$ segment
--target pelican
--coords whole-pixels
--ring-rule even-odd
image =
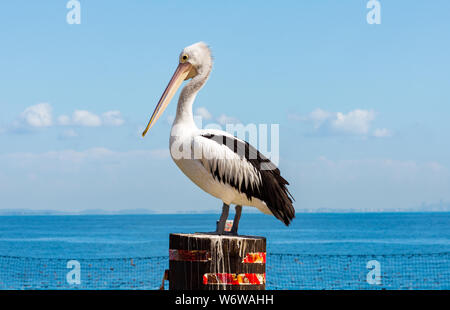
[[[186,80],[190,80],[181,91],[178,102],[176,116],[172,126],[170,137],[170,151],[172,159],[185,175],[200,188],[223,202],[222,213],[216,225],[215,234],[221,235],[225,234],[225,226],[231,204],[235,205],[235,215],[230,234],[237,235],[243,205],[255,207],[265,214],[273,215],[287,226],[295,216],[295,210],[292,202],[293,198],[286,186],[290,184],[280,174],[280,170],[268,159],[255,148],[248,143],[226,132],[213,129],[198,129],[194,121],[192,107],[198,93],[208,80],[212,67],[213,62],[210,49],[204,42],[198,42],[183,49],[179,56],[179,64],[168,85],[162,95],[142,135],[144,137],[148,131],[161,116],[182,83]]]

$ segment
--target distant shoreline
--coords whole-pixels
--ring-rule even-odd
[[[0,209],[0,216],[96,216],[105,215],[109,216],[134,215],[190,215],[213,214],[219,214],[221,210],[187,211],[162,212],[150,210],[124,210],[116,211],[96,210],[70,211],[40,210],[26,210]],[[320,209],[316,210],[296,210],[297,214],[369,214],[408,213],[449,213],[450,209],[434,210],[406,209],[402,210],[398,209],[394,210],[354,210],[344,209],[340,210],[336,209]],[[250,209],[245,213],[250,214],[262,214],[256,210]]]

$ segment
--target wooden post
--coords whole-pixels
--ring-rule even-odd
[[[266,239],[262,237],[246,236],[223,236],[195,233],[197,234],[170,234],[169,251],[169,290],[265,290]]]

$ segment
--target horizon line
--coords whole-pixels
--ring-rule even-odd
[[[161,212],[152,210],[132,212],[133,210],[128,211],[124,210],[112,211],[103,211],[99,210],[91,211],[87,210],[77,211],[67,211],[45,210],[22,210],[0,209],[0,216],[82,216],[109,215],[113,216],[128,215],[196,215],[219,214],[221,210],[188,211]],[[307,210],[295,211],[299,214],[346,214],[381,213],[449,213],[450,209],[434,210],[405,209],[385,210],[343,209],[344,210],[334,209],[327,209],[323,210]],[[248,210],[246,214],[263,214],[255,210]]]

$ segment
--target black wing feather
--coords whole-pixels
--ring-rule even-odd
[[[295,216],[295,210],[293,206],[293,197],[287,189],[288,182],[281,176],[280,171],[275,165],[255,148],[247,142],[236,139],[238,138],[206,133],[203,137],[213,140],[221,145],[225,145],[231,150],[242,158],[243,156],[261,175],[261,186],[252,186],[252,184],[242,184],[239,186],[238,181],[231,178],[230,185],[237,189],[240,193],[245,193],[248,199],[257,198],[265,202],[269,209],[275,217],[282,221],[285,225],[289,225],[291,221]],[[222,180],[217,168],[212,173],[220,183]]]

